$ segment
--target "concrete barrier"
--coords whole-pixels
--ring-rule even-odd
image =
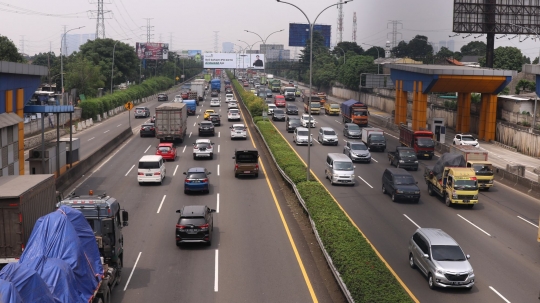
[[[106,119],[107,117],[107,112],[104,112],[103,115],[103,119]]]
[[[101,116],[99,113],[97,116],[97,122],[101,122]]]
[[[86,129],[87,128],[86,124],[86,120],[85,120],[81,122],[82,129]]]
[[[93,118],[91,118],[89,119],[90,123],[90,126],[93,126]],[[99,116],[99,115],[98,114],[98,116]]]
[[[103,147],[91,155],[81,161],[56,179],[56,187],[58,191],[62,192],[66,190],[92,169],[103,160],[106,156],[110,156],[114,150],[133,135],[133,132],[131,128],[127,128],[127,129],[104,145]]]
[[[73,124],[71,127],[71,133],[74,134],[76,133],[76,128]]]
[[[82,122],[78,122],[77,125],[77,131],[82,131],[83,130],[82,126]]]

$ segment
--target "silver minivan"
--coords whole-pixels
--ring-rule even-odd
[[[433,228],[419,228],[412,237],[409,242],[409,265],[413,268],[417,268],[428,277],[428,285],[432,290],[438,287],[447,288],[464,288],[469,290],[473,287],[475,280],[473,269],[468,260],[470,256],[465,254],[455,240],[442,230]]]
[[[355,167],[351,159],[345,155],[340,153],[328,153],[326,161],[325,176],[328,180],[329,179],[332,185],[337,184],[346,184],[355,185],[355,178],[354,171]]]

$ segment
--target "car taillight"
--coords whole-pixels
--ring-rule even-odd
[[[176,228],[179,229],[183,229],[187,226],[176,224]]]
[[[235,164],[235,169],[238,169],[239,165],[238,167],[238,164]]]
[[[154,131],[155,129],[156,128],[152,127],[151,130]]]
[[[161,175],[161,173],[159,172],[155,172],[154,175]]]
[[[205,224],[198,227],[201,229],[208,229],[209,228],[209,224]]]
[[[138,172],[138,175],[144,175],[144,173],[140,172]]]
[[[255,170],[258,170],[259,168],[258,164],[255,165]]]
[[[201,181],[203,182],[208,182],[208,178],[206,178]]]
[[[185,179],[185,183],[190,183],[191,181],[187,179]]]

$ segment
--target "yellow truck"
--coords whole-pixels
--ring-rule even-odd
[[[466,167],[473,168],[475,172],[478,181],[478,185],[480,189],[485,189],[486,191],[493,187],[494,181],[494,176],[493,167],[492,163],[488,161],[488,152],[484,150],[480,150],[474,146],[464,145],[452,145],[450,148],[450,152],[460,154],[464,156],[466,163]]]
[[[424,173],[424,177],[428,188],[428,194],[432,196],[436,195],[440,196],[448,207],[457,204],[467,205],[471,208],[478,203],[478,190],[479,190],[477,178],[474,169],[466,167],[466,163],[465,159],[461,154],[451,153],[444,153],[434,166],[426,166]]]
[[[340,110],[340,106],[338,103],[332,102],[325,102],[324,105],[325,114],[330,115],[337,115],[339,116],[341,112]]]

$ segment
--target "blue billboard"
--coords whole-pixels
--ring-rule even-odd
[[[309,24],[305,24],[289,23],[289,46],[293,46],[302,47],[306,46],[307,41],[309,41]],[[330,48],[331,34],[331,25],[326,25],[314,24],[314,31],[320,32],[324,38],[325,44],[326,47]]]

